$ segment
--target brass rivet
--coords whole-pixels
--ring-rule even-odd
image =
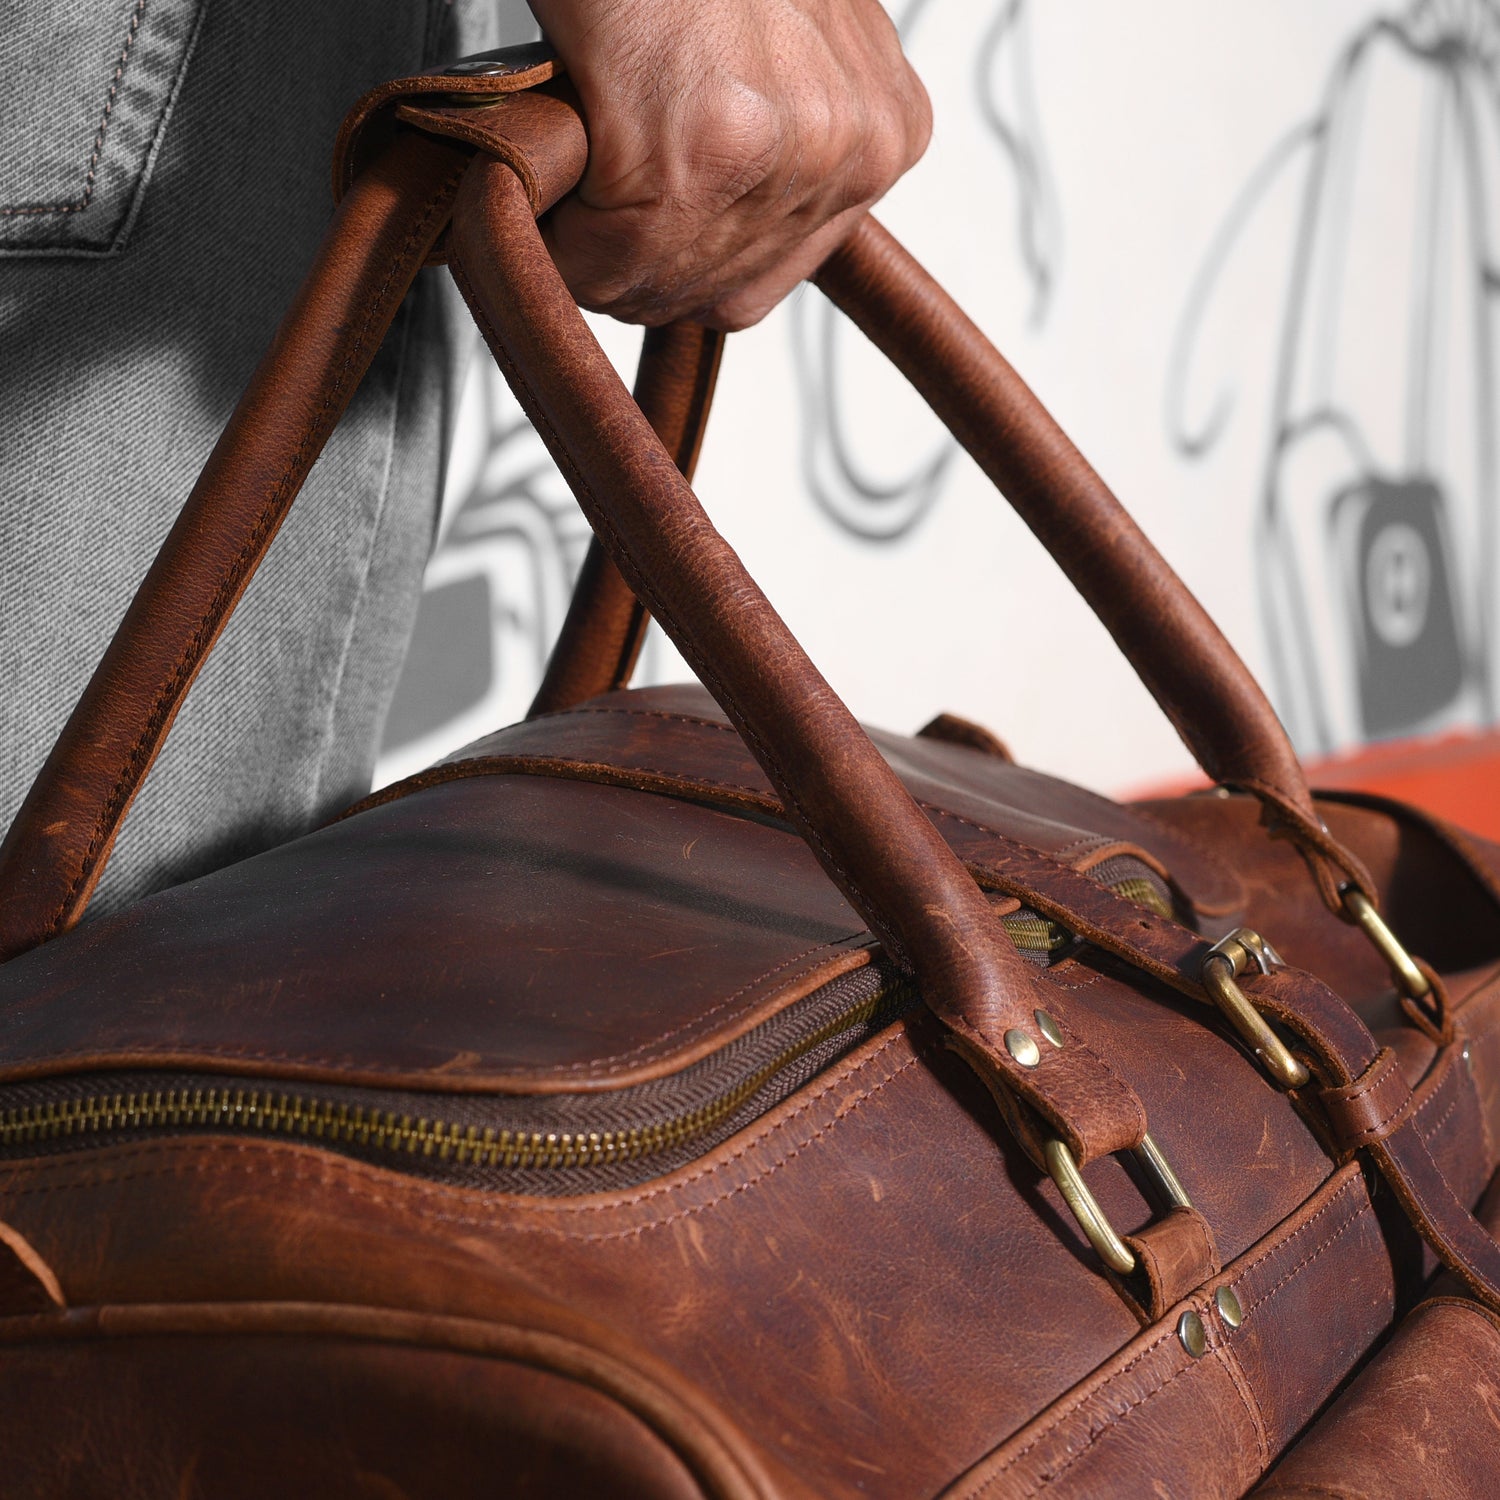
[[[1055,1019],[1045,1010],[1037,1009],[1034,1013],[1039,1028],[1046,1039],[1052,1046],[1060,1048],[1064,1045],[1063,1035]]]
[[[1017,1028],[1006,1031],[1004,1039],[1007,1049],[1015,1060],[1026,1068],[1035,1067],[1040,1059],[1040,1050],[1036,1042],[1029,1034]]]
[[[1243,1320],[1243,1309],[1234,1291],[1229,1286],[1220,1286],[1215,1293],[1215,1301],[1220,1314],[1227,1325],[1231,1328],[1238,1328]]]
[[[1200,1357],[1206,1352],[1207,1346],[1206,1332],[1202,1319],[1196,1312],[1189,1310],[1181,1315],[1177,1328],[1178,1336],[1185,1350],[1195,1359]]]
[[[1466,1043],[1461,1050],[1461,1059],[1467,1069],[1472,1072],[1472,1062],[1471,1049],[1470,1045]]]

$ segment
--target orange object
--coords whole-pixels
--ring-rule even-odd
[[[1458,731],[1430,737],[1381,742],[1321,760],[1307,761],[1307,777],[1313,789],[1356,790],[1377,793],[1413,804],[1490,839],[1500,840],[1500,729],[1481,731]],[[1207,784],[1201,775],[1140,790],[1133,795],[1140,798],[1176,795]]]
[[[1385,742],[1309,765],[1308,774],[1312,787],[1376,792],[1406,801],[1489,838],[1500,839],[1500,730],[1463,732],[1422,739]]]

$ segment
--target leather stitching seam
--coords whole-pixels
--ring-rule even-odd
[[[1180,1378],[1198,1368],[1197,1362],[1189,1362],[1181,1365],[1169,1376],[1151,1389],[1102,1420],[1079,1449],[1071,1454],[1064,1463],[1050,1473],[1038,1484],[1029,1487],[1027,1493],[1033,1495],[1057,1483],[1065,1473],[1083,1458],[1105,1437],[1118,1430],[1128,1416],[1168,1389]]]
[[[1240,1360],[1232,1339],[1225,1338],[1217,1344],[1214,1353],[1224,1366],[1249,1418],[1256,1445],[1257,1469],[1261,1474],[1271,1465],[1272,1457],[1267,1429],[1258,1398]]]
[[[532,722],[549,721],[571,716],[590,715],[621,715],[675,722],[731,734],[739,733],[732,724],[702,717],[660,710],[604,705],[584,705],[540,716]]]
[[[1309,1230],[1325,1215],[1338,1206],[1341,1199],[1363,1180],[1358,1173],[1355,1173],[1330,1196],[1329,1200],[1306,1221],[1276,1245],[1272,1246],[1242,1268],[1235,1277],[1237,1285],[1262,1264]]]
[[[606,1064],[616,1064],[650,1051],[684,1032],[699,1029],[710,1018],[730,1006],[733,1002],[778,974],[815,954],[827,952],[831,955],[842,946],[856,942],[868,935],[861,930],[822,944],[815,945],[774,966],[691,1019],[627,1050],[549,1070],[560,1072],[579,1072]],[[811,964],[806,968],[813,971],[819,965]]]
[[[1142,1394],[1118,1408],[1107,1413],[1101,1413],[1082,1445],[1070,1453],[1066,1460],[1037,1482],[1029,1484],[1023,1493],[1028,1496],[1035,1495],[1054,1484],[1104,1437],[1117,1429],[1131,1413],[1171,1386],[1180,1377],[1198,1367],[1196,1362],[1189,1361],[1179,1365],[1177,1369]],[[973,1498],[982,1495],[1023,1455],[1018,1453],[1001,1468],[986,1476],[978,1489],[968,1492]],[[1175,1337],[1175,1331],[1166,1338]]]
[[[1372,1073],[1377,1075],[1368,1081],[1358,1080],[1346,1089],[1335,1091],[1340,1102],[1346,1105],[1351,1104],[1383,1086],[1390,1075],[1399,1065],[1399,1060],[1393,1050],[1384,1048],[1384,1055],[1377,1058],[1366,1071],[1365,1078],[1369,1078]]]
[[[1118,1370],[1110,1374],[1100,1386],[1076,1397],[1061,1410],[1057,1412],[1015,1453],[1007,1457],[1001,1465],[984,1476],[978,1488],[969,1491],[968,1496],[978,1496],[1008,1470],[1031,1452],[1061,1425],[1103,1394],[1116,1382],[1121,1379],[1175,1336],[1175,1328],[1162,1333]]]
[[[1421,1133],[1425,1139],[1430,1140],[1438,1134],[1459,1106],[1461,1098],[1456,1095],[1441,1116],[1435,1121],[1421,1128]],[[1428,1103],[1432,1103],[1438,1096],[1436,1091]],[[1428,1106],[1424,1105],[1417,1111],[1418,1115]]]
[[[1398,1172],[1392,1184],[1400,1197],[1409,1198],[1411,1207],[1415,1212],[1414,1225],[1449,1268],[1489,1306],[1494,1307],[1500,1300],[1500,1290],[1485,1271],[1471,1262],[1471,1258],[1456,1240],[1452,1241],[1439,1222],[1430,1214],[1412,1182],[1412,1175],[1403,1169]],[[1420,1132],[1413,1127],[1411,1133],[1416,1149],[1421,1153],[1440,1187],[1439,1201],[1446,1197],[1447,1204],[1456,1211],[1458,1224],[1474,1228],[1481,1244],[1489,1246],[1492,1253],[1488,1257],[1493,1265],[1500,1257],[1500,1247],[1457,1196],[1447,1177],[1438,1166]]]
[[[1309,1253],[1288,1270],[1269,1288],[1243,1307],[1243,1317],[1246,1322],[1254,1311],[1269,1301],[1294,1278],[1329,1249],[1352,1228],[1359,1224],[1364,1217],[1374,1210],[1366,1203],[1356,1207],[1355,1211],[1324,1239]],[[1243,1279],[1236,1276],[1236,1285]]]
[[[1338,1133],[1340,1144],[1346,1147],[1354,1147],[1382,1139],[1389,1134],[1392,1124],[1407,1114],[1415,1114],[1415,1097],[1410,1088],[1378,1121],[1362,1129],[1348,1134]],[[1348,1093],[1338,1092],[1336,1103],[1348,1104],[1380,1089],[1399,1067],[1399,1060],[1393,1051],[1387,1051],[1385,1058],[1378,1058],[1366,1072],[1379,1072],[1373,1081]]]
[[[409,262],[413,248],[421,241],[429,224],[455,190],[467,163],[455,168],[428,199],[416,223],[396,252],[385,280],[370,303],[358,334],[345,352],[344,361],[315,418],[305,430],[289,464],[267,498],[251,534],[228,570],[152,705],[145,726],[133,746],[97,819],[78,871],[44,930],[49,938],[57,932],[90,873],[102,845],[115,829],[141,761],[148,759],[149,751],[174,700],[198,664],[204,641],[237,588],[238,575],[257,551],[271,526],[281,499],[343,390],[350,371],[367,338],[371,326],[382,313],[392,285]]]

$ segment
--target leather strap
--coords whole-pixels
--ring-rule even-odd
[[[1030,527],[1107,628],[1195,757],[1214,780],[1242,787],[1260,797],[1273,829],[1291,834],[1307,859],[1326,904],[1342,915],[1339,885],[1350,881],[1376,901],[1373,884],[1361,862],[1323,830],[1300,763],[1274,711],[1255,680],[1213,621],[1023,381],[956,303],[877,222],[868,219],[816,274],[813,281],[908,378]]]
[[[528,717],[560,711],[628,684],[650,619],[595,535],[591,540],[565,619]],[[646,330],[633,397],[685,479],[692,481],[725,343],[722,334],[691,323]]]
[[[305,281],[108,648],[0,846],[0,960],[24,951],[76,923],[98,881],[123,818],[156,756],[195,676],[279,529],[294,497],[356,390],[412,281],[448,218],[468,154],[447,143],[412,135],[399,140],[345,195]]]
[[[1348,1084],[1324,1089],[1319,1098],[1333,1131],[1336,1142],[1343,1148],[1352,1150],[1388,1137],[1414,1108],[1414,1097],[1403,1076],[1399,1056],[1391,1047],[1381,1049],[1373,1062]]]
[[[480,158],[474,161],[455,206],[449,264],[503,372],[617,566],[730,716],[821,863],[894,957],[919,975],[925,997],[1007,1109],[1029,1150],[1042,1155],[1036,1122],[1015,1108],[1019,1097],[1069,1145],[1079,1163],[1137,1144],[1147,1127],[1134,1092],[1084,1046],[1047,1051],[1035,1068],[1016,1062],[1003,1043],[1007,1030],[1028,1026],[1044,998],[1037,977],[992,919],[987,901],[845,707],[839,702],[706,515],[597,345],[543,248],[525,188],[504,164]]]
[[[815,274],[813,281],[902,371],[1017,510],[1107,628],[1200,765],[1217,782],[1238,786],[1258,796],[1271,831],[1294,838],[1329,909],[1345,917],[1340,888],[1351,883],[1375,903],[1379,896],[1362,862],[1323,828],[1297,755],[1265,694],[1213,621],[1013,368],[930,275],[874,219],[867,219]],[[599,563],[570,612],[570,663],[578,670],[583,649],[596,642],[602,659],[588,679],[615,688],[629,681],[618,674],[620,629],[613,616],[624,593]],[[426,129],[457,136],[517,165],[518,153],[487,138],[504,130],[505,110],[419,109],[402,104],[399,116]],[[563,701],[546,694],[548,707],[571,706]],[[525,173],[537,170],[524,151]]]
[[[1292,837],[1308,863],[1325,905],[1345,919],[1340,887],[1351,883],[1377,904],[1379,895],[1361,861],[1329,835],[1317,816],[1300,762],[1266,696],[1212,620],[1019,376],[946,293],[877,222],[867,218],[812,279],[904,373],[1031,527],[1108,629],[1202,767],[1216,780],[1256,794],[1272,832]],[[506,54],[515,67],[489,78],[430,74],[381,85],[359,102],[343,126],[336,151],[335,187],[351,180],[355,164],[389,132],[393,118],[474,146],[513,166],[537,205],[537,179],[553,171],[551,130],[517,119],[513,91],[540,82],[545,90],[560,90],[542,52]],[[580,679],[623,686],[621,640],[628,640],[626,591],[595,553],[570,610],[567,663]],[[584,653],[593,647],[601,660],[586,672]],[[567,706],[544,688],[548,705]],[[475,108],[487,96],[497,104]]]

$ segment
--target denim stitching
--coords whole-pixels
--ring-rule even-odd
[[[87,168],[84,191],[81,198],[71,203],[44,205],[10,206],[0,207],[0,215],[35,215],[80,212],[89,208],[96,184],[96,171],[102,152],[121,81],[145,10],[146,0],[137,0],[124,46],[115,69]]]

